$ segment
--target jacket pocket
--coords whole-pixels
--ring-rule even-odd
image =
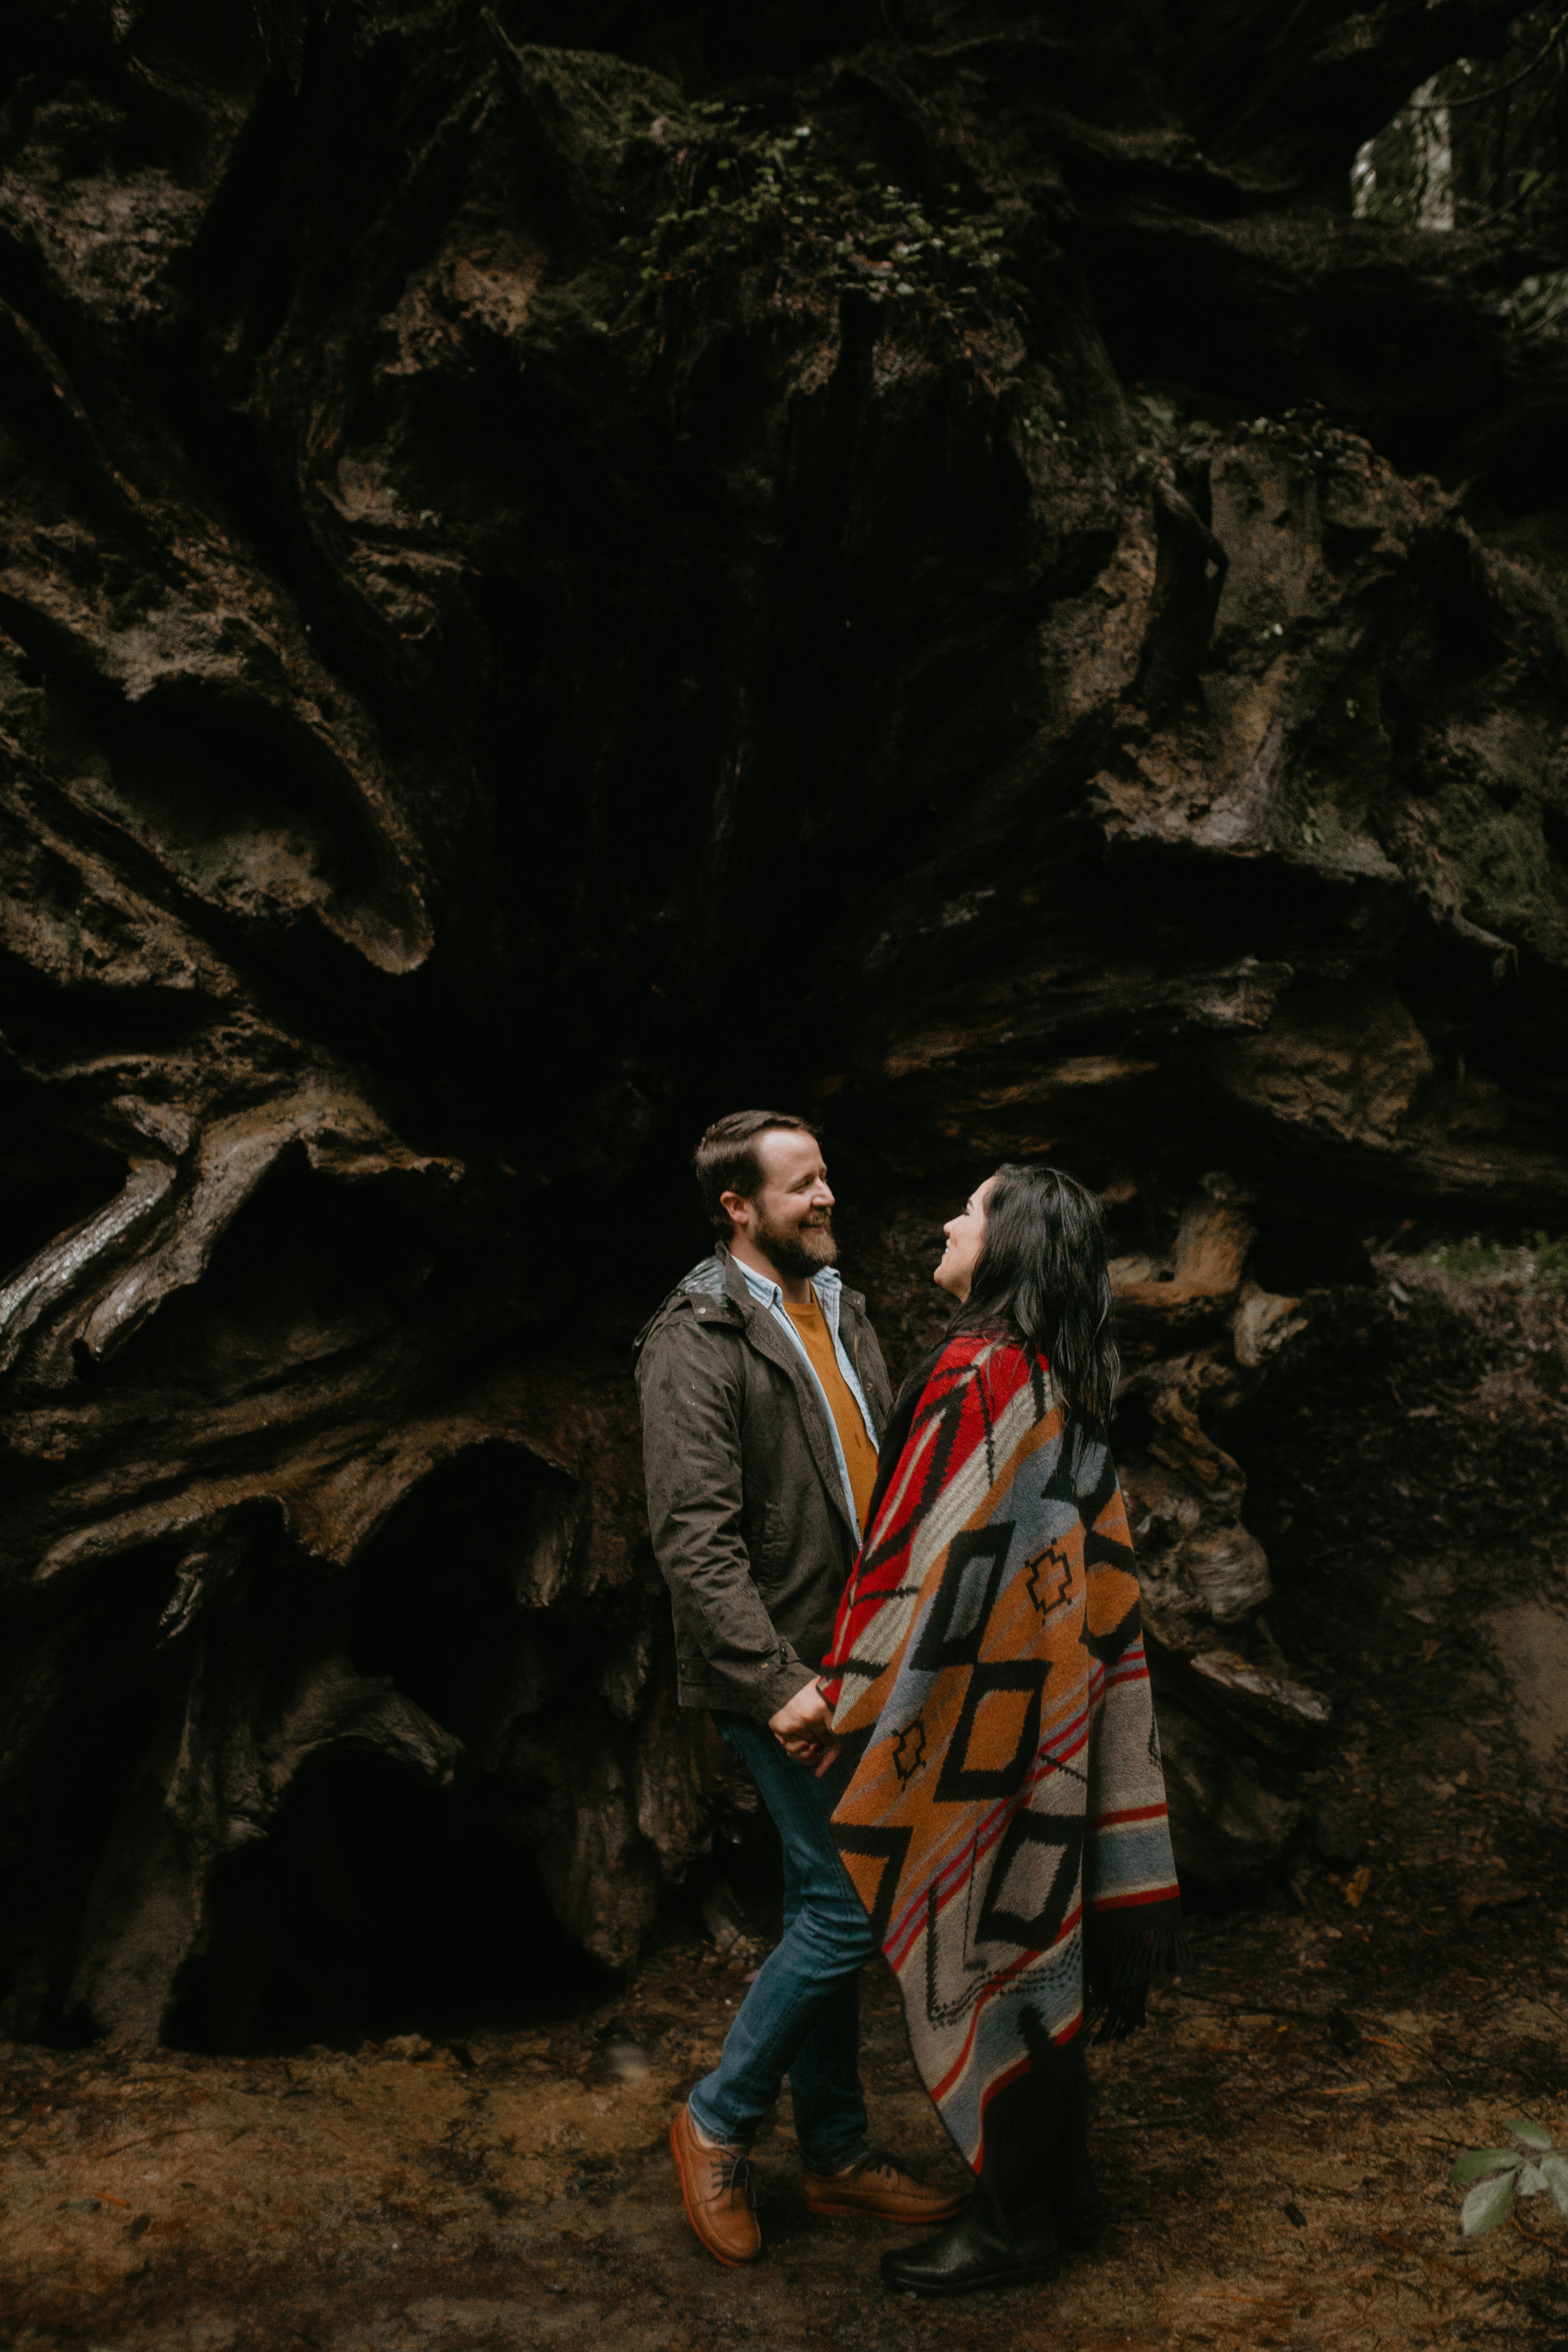
[[[763,1587],[780,1580],[787,1565],[784,1514],[782,1505],[773,1499],[763,1505],[761,1527],[752,1561],[753,1579]]]

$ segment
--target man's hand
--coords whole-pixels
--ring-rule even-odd
[[[838,1743],[831,1737],[832,1712],[815,1682],[806,1685],[768,1720],[768,1727],[789,1757],[803,1763],[815,1764],[818,1778],[828,1768],[837,1754]]]

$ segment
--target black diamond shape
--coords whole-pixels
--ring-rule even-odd
[[[960,1719],[947,1749],[935,1793],[940,1801],[964,1802],[1013,1795],[1019,1788],[1038,1748],[1042,1694],[1049,1662],[979,1664],[971,1674]],[[1006,1762],[999,1767],[967,1767],[965,1759],[982,1705],[993,1695],[1009,1691],[1025,1693],[1026,1701],[1017,1738]]]
[[[1090,1633],[1087,1610],[1084,1617],[1081,1642],[1089,1654],[1107,1666],[1113,1664],[1142,1633],[1141,1604],[1135,1597],[1121,1619],[1101,1634]]]
[[[899,1883],[912,1835],[911,1827],[879,1827],[836,1823],[832,1824],[835,1843],[840,1855],[881,1859],[883,1866],[878,1877],[876,1895],[869,1909],[871,1930],[879,1946],[884,1940]]]
[[[1005,1559],[1014,1533],[1014,1522],[1000,1522],[982,1529],[960,1531],[950,1543],[942,1581],[910,1662],[917,1670],[931,1671],[977,1662],[984,1633],[1001,1584]],[[970,1614],[956,1633],[951,1629],[964,1595],[963,1589],[973,1562],[990,1560],[982,1592],[976,1596],[973,1577],[969,1585]]]
[[[1046,1484],[1040,1491],[1042,1500],[1076,1503],[1076,1451],[1072,1428],[1069,1423],[1064,1429],[1054,1465]]]
[[[1135,1574],[1135,1555],[1131,1546],[1103,1536],[1091,1528],[1085,1534],[1085,1567],[1111,1566],[1130,1574]]]
[[[1014,1816],[994,1857],[975,1932],[976,1940],[1006,1941],[1030,1951],[1047,1950],[1059,1932],[1079,1877],[1085,1833],[1082,1816],[1039,1813],[1023,1810]],[[1032,1917],[1002,1907],[1000,1899],[1013,1862],[1030,1845],[1058,1847],[1060,1853],[1045,1901]]]

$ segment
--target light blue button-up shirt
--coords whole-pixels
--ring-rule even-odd
[[[858,1534],[863,1534],[844,1452],[832,1410],[808,1354],[784,1302],[782,1287],[776,1281],[761,1275],[737,1257],[733,1261],[752,1297],[789,1336],[823,1402],[847,1507]],[[876,1429],[853,1364],[839,1332],[842,1278],[831,1265],[818,1271],[810,1278],[832,1337],[837,1361],[861,1414],[874,1451],[878,1444]]]

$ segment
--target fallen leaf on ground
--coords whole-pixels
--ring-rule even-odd
[[[1458,1906],[1461,1924],[1467,1929],[1470,1927],[1476,1916],[1481,1911],[1510,1906],[1531,1898],[1537,1890],[1505,1887],[1483,1890],[1465,1890],[1459,1895]]]

